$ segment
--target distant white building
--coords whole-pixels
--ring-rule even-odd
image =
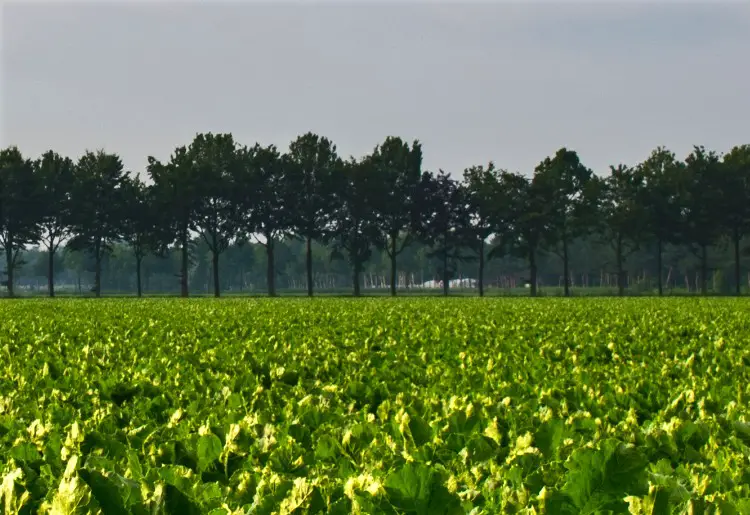
[[[449,284],[449,288],[463,288],[470,289],[477,288],[477,280],[468,278],[463,278],[457,279],[450,280]],[[431,280],[423,283],[418,287],[428,289],[443,289],[443,281],[435,280]]]

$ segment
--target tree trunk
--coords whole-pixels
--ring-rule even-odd
[[[735,227],[733,232],[734,254],[735,280],[735,292],[737,296],[741,296],[741,271],[740,248],[740,233],[739,228]]]
[[[188,289],[188,275],[189,261],[188,234],[186,229],[181,236],[181,274],[180,278],[181,296],[185,298],[189,296]]]
[[[480,297],[484,297],[484,287],[483,283],[484,273],[484,250],[485,242],[481,238],[479,247],[478,266],[478,292]]]
[[[622,248],[622,236],[618,235],[616,247],[616,260],[617,266],[618,288],[618,296],[624,296],[625,285],[624,282],[623,259]]]
[[[535,249],[531,249],[529,253],[530,279],[530,297],[537,297],[537,270],[536,253]]]
[[[220,291],[221,289],[219,279],[219,252],[214,250],[212,253],[212,271],[213,275],[214,295],[216,298],[220,297]]]
[[[448,255],[447,250],[443,252],[443,295],[448,297],[450,283],[450,279],[448,269]]]
[[[48,251],[48,271],[47,275],[48,281],[48,294],[51,298],[55,296],[54,287],[54,252],[51,248]]]
[[[570,296],[569,266],[568,251],[568,244],[567,237],[563,237],[563,250],[564,280],[564,296],[566,297]]]
[[[270,235],[266,233],[266,243],[267,265],[267,281],[268,297],[276,297],[275,276],[274,245],[274,241]]]
[[[662,276],[663,268],[662,260],[663,254],[662,241],[660,237],[657,241],[657,266],[658,288],[658,295],[661,296],[663,295],[663,280]]]
[[[14,297],[14,280],[13,251],[12,238],[8,238],[6,248],[5,247],[6,255],[6,267],[7,281],[8,297]]]
[[[396,296],[397,292],[396,285],[397,287],[397,267],[396,256],[397,240],[397,236],[391,235],[391,251],[390,253],[391,267],[390,288],[391,296]]]
[[[311,246],[312,240],[309,236],[306,241],[306,262],[307,284],[308,296],[311,297],[313,296],[313,285],[312,262],[312,250]]]
[[[142,266],[142,256],[136,256],[136,275],[137,297],[142,297],[142,276],[141,272]]]
[[[355,257],[353,261],[353,296],[358,298],[361,294],[360,289],[360,273],[361,265],[359,260]]]
[[[98,240],[95,244],[95,272],[94,283],[95,297],[97,298],[101,297],[101,268],[102,263],[101,242],[102,241]]]
[[[701,268],[700,283],[701,295],[706,296],[707,294],[707,280],[708,268],[707,249],[707,245],[701,245]]]

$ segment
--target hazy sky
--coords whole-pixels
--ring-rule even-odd
[[[528,173],[542,159],[563,145],[578,151],[584,162],[601,174],[610,164],[639,162],[657,145],[666,145],[682,157],[697,143],[723,152],[736,144],[750,142],[750,2],[654,3],[494,2],[486,3],[408,2],[275,3],[89,2],[5,2],[2,21],[2,145],[16,144],[31,157],[49,148],[77,158],[85,149],[103,148],[120,154],[129,170],[142,171],[150,154],[166,160],[175,146],[189,143],[196,132],[232,132],[241,144],[274,143],[283,149],[298,135],[310,130],[331,137],[343,156],[366,154],[388,134],[423,141],[425,168],[460,174],[464,167],[493,160],[501,167]]]

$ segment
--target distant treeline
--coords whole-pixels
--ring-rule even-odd
[[[510,289],[527,287],[534,296],[540,287],[560,288],[566,296],[576,287],[597,287],[619,292],[662,293],[669,289],[738,294],[749,281],[747,236],[750,231],[750,145],[739,146],[722,155],[697,146],[683,161],[664,148],[656,148],[641,164],[612,166],[607,174],[593,174],[574,151],[563,148],[539,163],[530,176],[497,168],[492,162],[466,169],[459,180],[442,171],[423,171],[421,145],[390,136],[363,158],[340,158],[332,141],[309,132],[299,137],[283,152],[274,146],[240,146],[230,134],[198,134],[188,146],[177,147],[166,163],[150,157],[144,175],[125,172],[120,156],[102,151],[87,152],[76,161],[49,151],[37,159],[26,158],[15,146],[0,151],[0,248],[4,249],[7,293],[45,289],[52,296],[56,285],[80,293],[124,292],[177,293],[265,292],[272,296],[283,290],[339,290],[349,287],[358,296],[363,288],[396,291],[438,286],[446,293],[458,278],[483,294],[486,288]]]

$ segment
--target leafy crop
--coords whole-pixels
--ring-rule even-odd
[[[253,513],[409,513],[413,514],[504,513],[592,514],[750,513],[750,339],[750,304],[743,300],[647,299],[422,299],[118,300],[30,300],[0,304],[0,513]]]

